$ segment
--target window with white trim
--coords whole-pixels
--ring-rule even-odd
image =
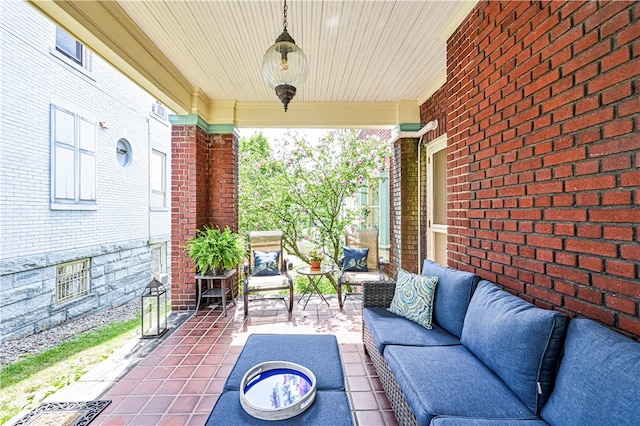
[[[370,185],[367,192],[366,197],[366,218],[365,222],[366,226],[366,229],[379,229],[380,221],[380,213],[379,188]]]
[[[167,269],[166,265],[167,261],[166,248],[166,243],[160,243],[158,244],[151,245],[151,263],[152,275],[158,278],[167,273]]]
[[[91,52],[81,43],[70,34],[61,28],[56,26],[56,50],[61,56],[59,57],[66,59],[84,69],[91,72]]]
[[[96,201],[96,124],[81,115],[56,105],[51,104],[51,118],[52,124],[51,129],[52,151],[51,159],[52,163],[52,202],[57,204],[90,205],[95,205]]]
[[[166,193],[166,154],[154,149],[153,148],[151,156],[150,174],[151,186],[151,207],[165,207]]]
[[[61,264],[56,267],[56,304],[61,304],[81,297],[88,294],[90,289],[90,259],[84,259],[82,260]]]

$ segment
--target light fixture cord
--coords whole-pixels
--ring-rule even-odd
[[[284,7],[283,9],[284,13],[283,26],[285,32],[287,28],[287,13],[288,7],[286,1],[287,0],[284,0]]]

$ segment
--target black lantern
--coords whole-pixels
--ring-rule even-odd
[[[308,72],[308,63],[304,52],[296,45],[294,40],[289,34],[287,30],[287,4],[284,0],[284,8],[283,31],[272,46],[267,50],[263,58],[262,71],[263,77],[266,83],[271,87],[284,105],[284,110],[287,111],[289,103],[295,95],[298,88],[305,82]]]
[[[154,338],[161,337],[167,330],[167,300],[166,290],[163,284],[153,278],[145,288],[142,295],[142,338]]]

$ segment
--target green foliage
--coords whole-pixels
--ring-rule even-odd
[[[310,251],[309,250],[308,256],[310,260],[315,261],[321,261],[323,258],[323,254],[322,250],[318,249],[314,249]]]
[[[194,261],[195,265],[194,269],[202,274],[213,273],[216,275],[222,274],[224,270],[230,270],[242,263],[246,256],[246,246],[244,241],[239,234],[232,232],[228,226],[224,231],[211,227],[205,225],[203,230],[198,230],[195,237],[188,239],[185,248],[190,258]]]
[[[309,280],[306,276],[296,275],[294,277],[294,290],[295,294],[301,295],[306,292],[313,291]],[[318,281],[318,286],[321,291],[324,295],[337,293],[336,289],[328,277],[323,277]]]
[[[344,239],[344,232],[347,227],[359,227],[365,220],[365,210],[346,208],[347,201],[365,191],[368,186],[377,187],[380,179],[379,174],[387,165],[391,150],[387,142],[381,142],[376,138],[358,139],[356,131],[341,130],[329,132],[316,144],[295,133],[288,133],[280,143],[278,150],[274,151],[265,137],[261,133],[240,140],[239,227],[240,231],[279,229],[283,231],[285,250],[308,263],[310,259],[309,253],[300,249],[297,241],[308,241],[337,263]]]

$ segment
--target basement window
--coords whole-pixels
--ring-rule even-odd
[[[61,304],[81,297],[89,294],[90,282],[89,276],[90,264],[90,259],[84,259],[82,260],[61,264],[56,267],[56,304]]]

